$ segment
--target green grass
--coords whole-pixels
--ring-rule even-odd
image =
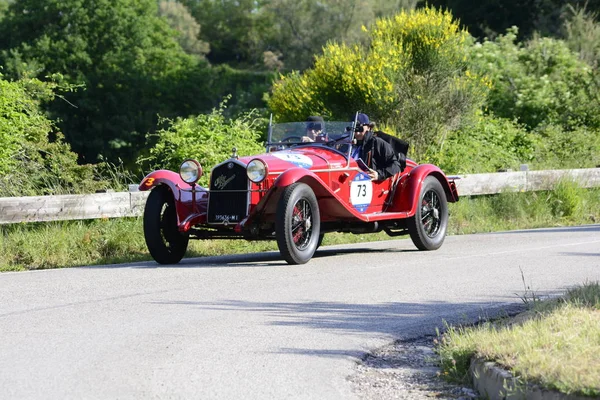
[[[519,378],[521,384],[533,383],[568,394],[575,394],[587,396],[600,396],[600,357],[600,286],[598,282],[584,284],[568,291],[563,299],[531,302],[532,307],[530,311],[520,316],[517,320],[513,319],[490,322],[471,327],[449,327],[438,343],[436,349],[440,357],[443,374],[449,380],[467,384],[469,363],[474,356],[493,361],[511,371],[513,375]]]
[[[150,260],[143,237],[141,218],[122,218],[106,220],[78,221],[6,225],[0,227],[0,271],[14,271],[129,262]],[[449,234],[459,234],[594,223],[600,221],[600,189],[587,190],[578,188],[567,182],[553,192],[507,193],[492,196],[466,197],[450,206]],[[211,241],[191,241],[186,257],[193,257],[278,250],[274,241],[215,240]],[[373,241],[391,239],[384,233],[371,234],[326,234],[323,245]]]

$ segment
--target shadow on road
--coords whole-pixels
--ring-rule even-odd
[[[516,296],[499,298],[496,302],[481,302],[459,303],[437,302],[418,303],[408,302],[392,302],[376,304],[353,304],[337,302],[257,302],[234,300],[225,300],[217,302],[175,301],[161,301],[152,303],[159,305],[177,305],[196,308],[200,310],[229,311],[266,314],[267,325],[282,327],[298,327],[335,332],[344,335],[388,336],[404,340],[435,334],[436,330],[445,331],[446,323],[454,325],[471,324],[501,317],[508,317],[524,310],[525,306]],[[277,353],[289,353],[323,357],[361,357],[365,351],[351,350],[296,348],[281,348]],[[558,292],[535,293],[539,296],[557,296]]]
[[[269,252],[242,254],[238,254],[219,256],[212,256],[184,258],[179,264],[162,265],[152,261],[140,262],[124,264],[116,264],[89,266],[85,268],[97,269],[102,268],[218,268],[231,266],[240,267],[248,267],[285,266],[289,265],[282,258],[279,251],[267,251]],[[313,258],[319,258],[330,257],[349,254],[359,254],[372,253],[376,254],[389,253],[404,253],[420,251],[416,249],[394,249],[390,248],[382,249],[359,247],[353,247],[351,248],[321,248],[314,254]]]

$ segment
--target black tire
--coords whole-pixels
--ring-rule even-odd
[[[180,233],[177,226],[177,218],[174,199],[172,194],[168,187],[160,185],[154,188],[151,192],[147,200],[145,207],[143,220],[145,240],[149,251],[155,261],[161,264],[176,264],[182,259],[187,249],[189,239],[189,235]]]
[[[281,254],[286,261],[290,264],[303,264],[309,261],[312,257],[318,245],[320,230],[320,216],[317,199],[311,188],[307,185],[303,183],[295,183],[285,188],[282,194],[277,208],[276,221],[276,237],[278,246]]]
[[[432,176],[428,176],[423,182],[418,200],[418,206],[415,215],[408,220],[408,230],[411,238],[416,247],[421,250],[435,250],[441,247],[445,238],[448,221],[448,208],[446,194],[439,180]]]

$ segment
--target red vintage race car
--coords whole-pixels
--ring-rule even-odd
[[[448,178],[436,165],[416,163],[399,153],[403,163],[403,171],[382,181],[372,181],[350,154],[356,122],[324,122],[322,130],[317,137],[306,139],[306,122],[270,124],[265,154],[239,157],[234,148],[232,157],[212,168],[209,189],[196,184],[202,173],[200,162],[190,159],[183,161],[179,172],[157,170],[146,176],[138,187],[143,191],[152,190],[147,200],[143,217],[145,238],[150,254],[160,264],[178,263],[185,254],[189,239],[215,239],[276,240],[282,257],[290,264],[308,263],[328,232],[373,233],[383,231],[392,236],[409,234],[414,244],[421,250],[434,250],[441,246],[445,238],[448,220],[448,202],[459,201],[454,179]]]

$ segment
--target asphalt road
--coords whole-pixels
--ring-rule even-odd
[[[146,263],[0,274],[0,399],[65,399],[69,398],[148,399],[156,398],[231,399],[347,399],[356,397],[347,378],[354,373],[356,361],[369,351],[397,339],[430,334],[446,320],[452,323],[471,321],[483,315],[493,315],[520,306],[524,296],[556,295],[573,285],[600,280],[600,225],[448,237],[440,250],[433,252],[418,252],[409,239],[355,245],[324,247],[309,264],[291,267],[281,261],[277,252],[186,260],[175,267]]]

